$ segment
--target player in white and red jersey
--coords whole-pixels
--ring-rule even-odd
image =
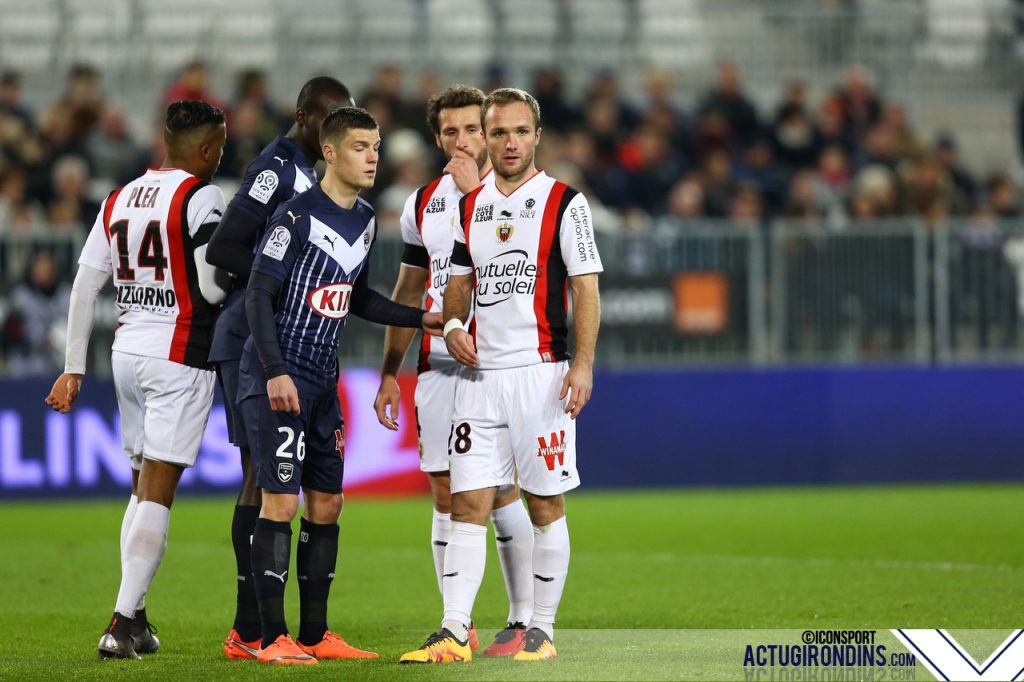
[[[461,199],[448,284],[444,294],[445,341],[451,356],[466,366],[458,380],[449,446],[452,501],[452,527],[443,570],[445,614],[440,628],[420,648],[402,655],[402,662],[432,663],[471,660],[467,638],[473,603],[483,575],[486,553],[486,522],[497,496],[519,480],[534,528],[534,549],[530,566],[535,580],[533,612],[517,662],[555,658],[552,627],[567,575],[570,549],[562,494],[580,484],[575,462],[575,419],[589,399],[592,388],[592,367],[600,314],[597,275],[602,269],[586,200],[579,192],[535,169],[534,156],[540,137],[540,112],[536,100],[524,91],[506,88],[490,93],[482,106],[482,124],[496,182],[479,187]],[[568,287],[573,291],[575,339],[573,363],[568,352]],[[474,316],[467,329],[464,324],[472,306]]]
[[[400,220],[405,249],[392,299],[397,302],[440,312],[447,279],[460,198],[480,185],[494,182],[480,121],[480,108],[486,95],[477,88],[456,84],[430,98],[427,104],[427,121],[448,161],[443,174],[409,196]],[[438,586],[441,590],[445,550],[450,540],[451,504],[448,447],[456,384],[461,365],[450,356],[442,338],[423,334],[420,345],[415,405],[421,469],[428,474],[433,500],[433,509],[430,540]],[[515,485],[496,499],[491,517],[510,606],[506,626],[484,652],[488,655],[515,655],[523,646],[526,623],[530,620],[533,603],[533,581],[530,565],[533,541],[532,526]],[[378,420],[389,429],[398,430],[400,390],[396,378],[415,331],[410,329],[387,327],[381,383],[375,403]],[[471,648],[478,648],[475,629],[470,627]]]
[[[143,600],[165,551],[170,509],[179,479],[185,468],[194,465],[212,403],[215,375],[207,366],[215,306],[226,294],[227,280],[205,260],[206,245],[224,210],[222,191],[208,183],[218,168],[226,136],[224,112],[202,101],[180,101],[168,106],[164,136],[168,156],[160,169],[149,171],[106,198],[83,248],[70,302],[65,371],[56,381],[45,403],[66,413],[77,399],[86,367],[86,355],[97,295],[111,273],[120,315],[111,357],[121,422],[123,448],[133,467],[133,491],[121,528],[121,582],[113,616],[97,647],[102,658],[139,658],[138,653],[154,653],[159,647],[146,618]]]

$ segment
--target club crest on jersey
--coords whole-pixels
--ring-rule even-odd
[[[494,204],[492,203],[476,207],[474,218],[474,222],[486,222],[494,219]]]
[[[344,319],[348,314],[352,290],[352,285],[348,283],[332,283],[320,287],[310,292],[307,297],[308,304],[317,314],[330,319]]]
[[[278,466],[278,477],[281,482],[286,483],[291,480],[294,470],[294,465],[289,462],[281,462]]]
[[[509,240],[514,232],[514,226],[509,223],[501,223],[496,229],[496,234],[500,243],[504,243]]]
[[[535,215],[534,207],[536,203],[535,199],[530,198],[525,201],[525,208],[520,211],[519,218],[529,219],[533,219]]]
[[[444,213],[446,206],[446,197],[442,196],[443,197],[432,197],[425,211],[426,214]]]

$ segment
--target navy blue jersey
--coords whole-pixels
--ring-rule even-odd
[[[287,373],[292,378],[302,399],[322,399],[337,395],[337,348],[347,317],[354,288],[365,287],[370,250],[375,236],[375,217],[371,205],[360,198],[350,210],[337,206],[318,185],[281,206],[259,247],[252,270],[283,283],[276,301],[274,318],[278,343]],[[250,337],[245,345],[240,363],[239,400],[266,392],[266,382],[254,342]]]
[[[283,204],[317,183],[314,166],[294,140],[278,135],[252,162],[247,169],[242,183],[229,205],[230,211],[238,210],[255,220],[262,226],[254,240],[253,249],[262,238],[271,218]],[[245,287],[239,287],[228,295],[215,327],[209,362],[220,362],[239,359],[249,330],[244,307]]]

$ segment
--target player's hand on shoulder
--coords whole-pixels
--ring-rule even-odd
[[[395,431],[399,429],[398,417],[401,392],[396,377],[389,375],[383,375],[381,381],[374,404],[374,408],[379,422],[390,430]]]
[[[570,414],[572,419],[576,419],[591,398],[593,387],[593,377],[592,366],[578,362],[574,362],[564,378],[559,400],[565,400],[568,394],[569,400],[565,403],[564,412]]]
[[[443,331],[443,326],[444,326],[442,314],[439,312],[426,312],[423,316],[421,324],[424,331],[432,336],[441,336]]]
[[[267,380],[267,394],[273,411],[286,412],[296,415],[300,415],[300,406],[297,388],[289,375],[283,374]]]
[[[476,366],[478,362],[475,345],[473,338],[470,334],[461,329],[452,329],[445,338],[445,343],[450,354],[459,362],[468,366]]]
[[[79,394],[84,375],[78,374],[62,373],[56,380],[50,392],[43,401],[53,409],[62,413],[66,413],[71,409]]]
[[[443,173],[451,175],[461,193],[466,194],[480,186],[479,169],[475,160],[467,152],[457,149],[444,169]]]

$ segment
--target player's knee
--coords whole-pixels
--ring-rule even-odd
[[[526,492],[525,495],[527,506],[532,523],[536,526],[547,526],[565,515],[564,503],[564,499],[563,495],[543,496],[536,495]]]
[[[289,522],[293,519],[297,512],[298,506],[298,496],[289,494],[267,493],[263,493],[262,500],[260,517],[273,521],[282,522]]]
[[[486,525],[493,507],[495,488],[486,488],[488,489],[469,491],[453,495],[451,502],[451,517],[452,521],[482,525]]]
[[[495,499],[494,508],[497,509],[507,506],[518,501],[520,492],[518,486],[514,485],[509,486],[498,488],[498,493]]]
[[[430,485],[435,509],[441,513],[450,513],[452,510],[452,498],[450,488],[450,477],[446,471],[440,474],[430,474]]]
[[[343,506],[343,494],[329,494],[306,490],[304,516],[310,521],[316,524],[332,524],[337,522]]]

